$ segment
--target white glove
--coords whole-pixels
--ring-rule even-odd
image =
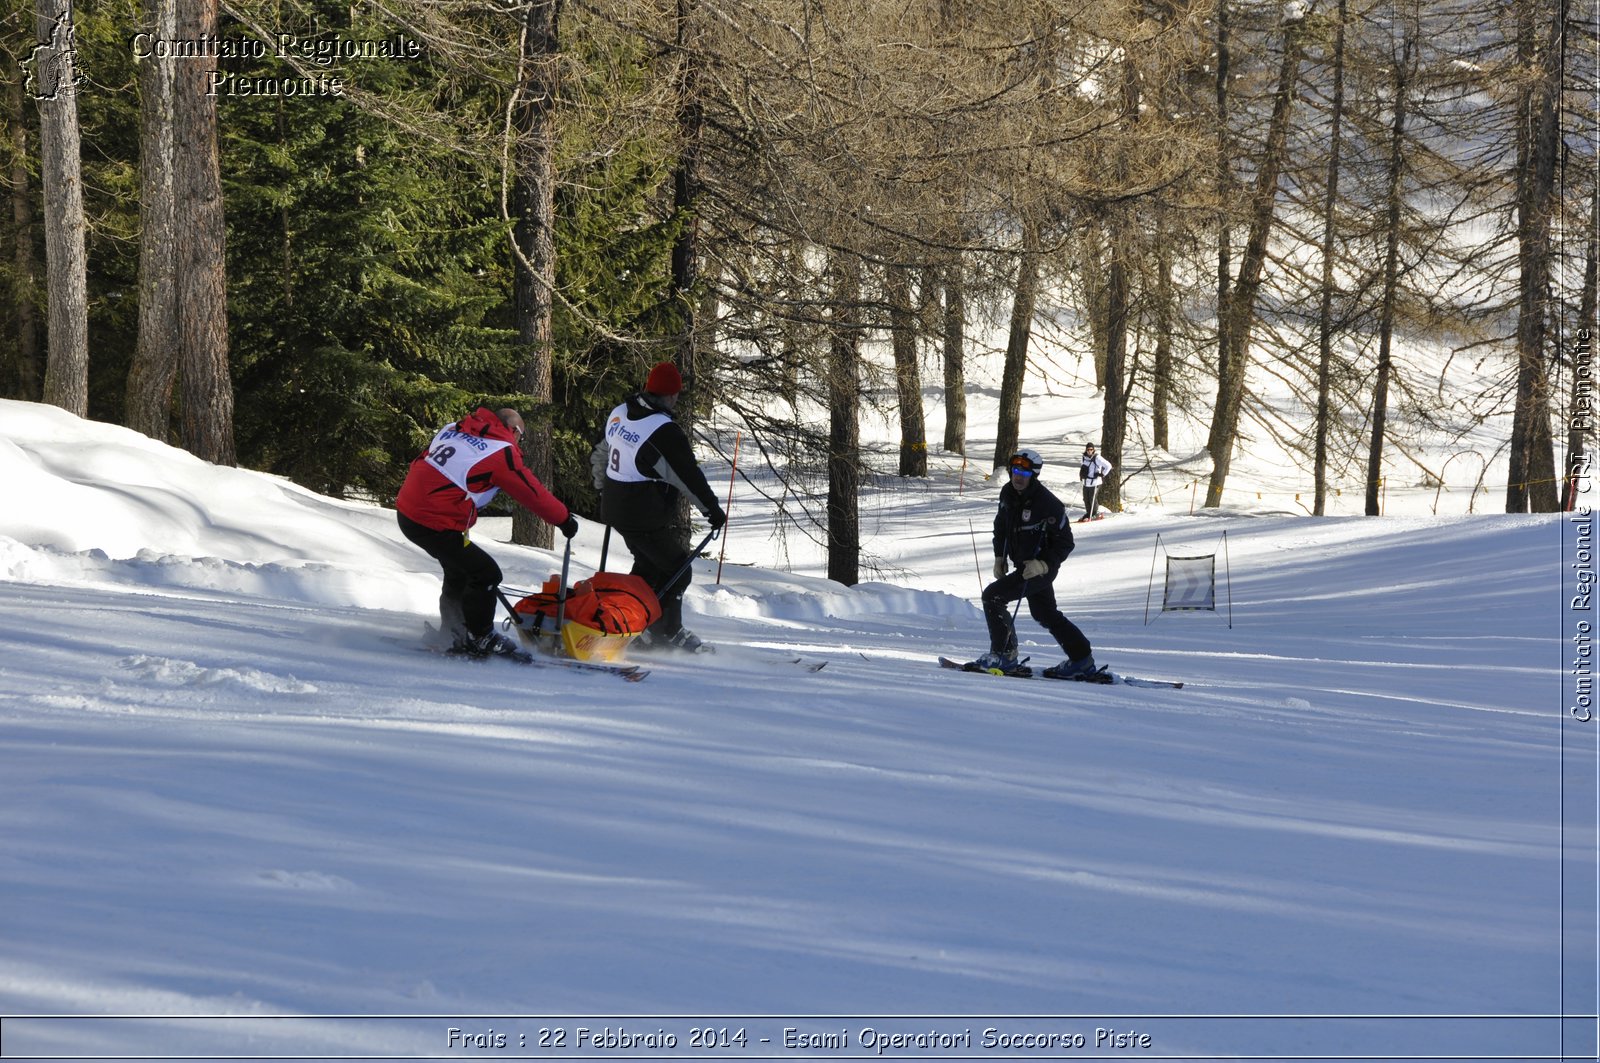
[[[1022,568],[1023,579],[1032,579],[1047,573],[1049,568],[1048,564],[1043,560],[1035,558],[1025,562]]]
[[[1008,560],[1004,557],[998,557],[995,562],[993,571],[996,579],[1002,578],[1007,574],[1009,567]]]

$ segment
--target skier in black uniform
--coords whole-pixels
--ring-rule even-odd
[[[670,528],[677,495],[682,491],[707,519],[712,529],[721,529],[728,519],[696,461],[687,436],[672,417],[683,383],[678,369],[667,361],[653,367],[642,390],[614,409],[592,457],[597,487],[602,489],[602,519],[620,533],[634,559],[633,571],[656,589],[663,615],[640,639],[643,646],[660,645],[691,651],[710,650],[682,621],[683,596],[691,581],[690,557]],[[662,584],[681,571],[669,587]]]
[[[1075,546],[1070,522],[1062,503],[1038,481],[1043,462],[1038,452],[1024,448],[1014,453],[1008,461],[1009,481],[1001,490],[993,537],[995,581],[983,591],[982,602],[990,637],[990,650],[975,662],[986,670],[1008,671],[1018,667],[1016,634],[1009,605],[1025,597],[1032,618],[1048,630],[1067,654],[1067,660],[1047,671],[1055,677],[1071,678],[1096,672],[1089,642],[1080,629],[1059,610],[1052,584],[1060,567]]]

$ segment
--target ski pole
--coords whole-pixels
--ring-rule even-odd
[[[718,529],[712,529],[707,534],[691,551],[681,567],[668,579],[654,589],[658,597],[666,589],[676,583],[683,574],[688,571],[694,559],[718,534]]]
[[[980,587],[980,596],[985,585],[976,542],[974,523],[969,518],[969,533],[971,537],[974,556],[975,569]]]
[[[730,472],[730,480],[727,505],[725,511],[731,522],[731,512],[740,443],[742,436],[742,430],[737,431]],[[724,536],[719,557],[717,573],[715,583],[719,586],[725,557],[727,539]]]
[[[1027,588],[1032,579],[1025,576],[1020,589],[1021,593],[1013,609],[1012,617],[1013,631],[1015,626],[1015,620],[1020,611],[1020,606],[1026,596]],[[1030,561],[1037,559],[1043,546],[1042,538],[1036,545],[1034,554]],[[1024,562],[1022,567],[1025,568],[1028,562]]]
[[[605,571],[612,529],[608,523],[603,536],[602,548],[599,565],[597,571]]]

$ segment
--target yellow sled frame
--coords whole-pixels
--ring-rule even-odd
[[[578,660],[610,663],[620,661],[627,646],[637,635],[632,633],[608,633],[568,619],[562,626],[562,643],[567,655]]]
[[[536,628],[531,624],[517,624],[516,629],[523,643],[534,651],[547,656],[566,656],[577,660],[610,663],[622,662],[627,645],[637,637],[637,633],[608,633],[568,619],[563,625],[559,641],[554,630]]]

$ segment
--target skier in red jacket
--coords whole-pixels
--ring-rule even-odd
[[[480,511],[503,489],[523,507],[572,538],[579,524],[566,505],[552,495],[524,465],[518,444],[526,425],[515,409],[493,411],[481,406],[471,415],[438,431],[426,451],[413,460],[395,503],[401,533],[440,563],[444,577],[440,603],[442,630],[455,638],[454,649],[478,657],[519,653],[514,643],[493,630],[495,593],[503,574],[494,560],[467,536]]]

